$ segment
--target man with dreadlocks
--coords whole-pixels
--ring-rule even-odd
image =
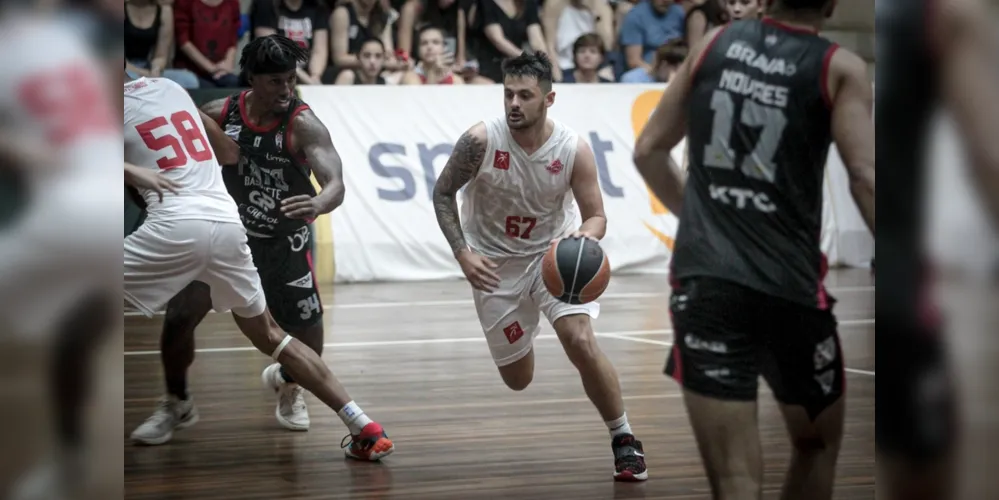
[[[344,195],[340,159],[327,130],[310,108],[294,95],[297,63],[308,59],[308,53],[291,40],[278,34],[255,39],[243,49],[240,63],[252,89],[203,105],[203,111],[220,125],[240,146],[239,165],[223,168],[223,178],[229,192],[237,204],[269,309],[280,327],[321,355],[323,344],[322,308],[311,265],[309,224],[317,215],[330,212],[342,203]],[[145,444],[163,444],[171,439],[173,430],[191,426],[199,417],[187,390],[186,375],[194,356],[194,330],[212,308],[210,291],[204,283],[193,282],[168,303],[161,344],[168,395],[155,414],[132,433],[133,441]],[[369,419],[334,378],[338,403],[332,407],[352,433],[346,455],[363,460],[377,460],[394,450],[381,426]],[[279,398],[274,416],[283,427],[297,431],[308,431],[310,423],[302,389],[280,363],[275,363],[263,370],[264,383],[275,390]],[[309,175],[314,172],[322,190],[316,194]]]

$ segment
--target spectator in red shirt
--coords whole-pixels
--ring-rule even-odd
[[[194,71],[199,77],[202,87],[238,87],[240,83],[236,68],[236,50],[240,25],[240,0],[175,0],[175,26],[177,45],[176,66]]]

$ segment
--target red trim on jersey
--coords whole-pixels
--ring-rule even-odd
[[[231,98],[231,96],[227,96],[225,99],[222,113],[219,116],[216,120],[219,126],[223,126],[223,123],[225,119],[229,109]]]
[[[705,58],[712,48],[718,39],[730,25],[726,24],[718,31],[714,38],[711,39],[705,46],[702,52],[699,54],[697,59],[691,67],[690,74],[691,83],[703,62]]]
[[[831,62],[834,55],[840,47],[838,44],[834,43],[827,49],[823,59],[820,80],[820,88],[822,97],[828,108],[832,109],[832,99],[829,87],[829,74]]]
[[[246,96],[250,91],[243,91],[239,96],[239,110],[243,123],[251,130],[257,133],[267,133],[273,130],[281,123],[280,119],[276,120],[272,123],[265,126],[254,124],[249,118],[246,112],[245,100]]]
[[[817,295],[816,293],[818,308],[822,310],[827,310],[829,307],[829,302],[827,292],[824,285],[824,281],[828,272],[828,260],[826,255],[822,252],[821,256],[820,265]]]
[[[764,17],[762,20],[763,23],[794,33],[805,34],[815,34],[819,33],[815,29],[789,25],[774,19],[771,17]]]
[[[684,381],[682,357],[678,345],[676,344],[677,340],[674,337],[674,344],[671,349],[674,362],[674,370],[671,377],[679,384],[683,386]]]
[[[300,150],[297,154],[292,152],[291,144],[291,138],[294,125],[294,121],[298,114],[311,108],[306,104],[301,104],[293,110],[288,120],[288,123],[285,130],[285,134],[284,143],[288,149],[288,150],[296,160],[303,164],[307,164],[307,160],[304,154]]]

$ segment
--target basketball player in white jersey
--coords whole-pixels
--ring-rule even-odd
[[[4,479],[21,478],[16,484],[2,483],[0,498],[17,499],[35,498],[58,499],[60,491],[77,489],[82,479],[93,480],[93,447],[87,447],[84,417],[90,393],[94,356],[117,325],[119,289],[115,240],[120,233],[117,188],[120,177],[114,166],[120,154],[121,136],[108,95],[108,80],[87,42],[71,26],[27,4],[13,5],[8,2],[0,5],[0,68],[0,168],[7,188],[1,198],[6,212],[0,231],[0,342],[4,347],[3,362],[10,385],[27,389],[6,395],[0,419],[5,422],[38,419],[40,408],[49,408],[55,436],[37,439],[34,425],[4,425],[0,434],[7,457],[19,457],[5,463],[25,466],[25,471],[4,470]],[[49,453],[24,448],[44,442],[54,445]],[[45,385],[32,384],[44,372]]]
[[[124,89],[125,179],[135,181],[147,204],[147,217],[142,226],[124,240],[124,298],[148,316],[162,309],[170,299],[195,280],[210,285],[213,308],[218,312],[232,311],[236,323],[257,349],[283,364],[299,384],[339,414],[345,425],[373,426],[381,431],[370,440],[352,443],[347,455],[364,460],[377,460],[391,453],[394,447],[379,425],[371,420],[349,397],[344,389],[315,352],[280,330],[268,311],[258,274],[250,253],[245,229],[239,217],[237,206],[226,190],[219,165],[206,137],[206,129],[217,144],[229,141],[214,120],[202,120],[199,111],[185,90],[170,80],[159,78],[142,78],[126,83]],[[162,400],[161,404],[179,424],[172,425],[176,429],[192,425],[198,417],[190,398],[183,402]],[[165,187],[177,195],[164,194],[160,201],[157,187]],[[137,172],[136,168],[156,172],[153,176]],[[167,177],[173,183],[163,183],[159,177]],[[169,441],[172,433],[168,431],[162,438]]]
[[[547,110],[553,103],[551,63],[544,53],[525,53],[504,63],[505,116],[476,124],[460,137],[436,184],[433,197],[438,222],[470,284],[480,322],[503,381],[513,390],[524,390],[532,380],[534,369],[533,341],[539,331],[540,312],[550,321],[568,356],[579,372],[585,390],[610,430],[615,461],[615,480],[642,481],[648,477],[641,443],[633,436],[626,416],[616,370],[598,346],[590,321],[600,313],[597,303],[571,305],[559,301],[546,290],[541,277],[541,258],[553,240],[571,235],[598,240],[603,237],[607,226],[592,148],[571,129],[547,117]],[[460,220],[455,195],[467,184]],[[581,207],[582,225],[577,226],[579,215],[572,198]]]

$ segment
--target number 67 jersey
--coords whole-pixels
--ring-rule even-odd
[[[826,85],[829,61],[838,46],[812,32],[767,19],[732,22],[710,43],[694,66],[687,112],[688,122],[689,168],[683,210],[672,261],[672,276],[676,279],[699,276],[719,278],[810,307],[827,308],[822,283],[827,265],[820,249],[824,171],[831,139],[831,105]]]
[[[226,190],[218,162],[208,140],[198,109],[187,92],[173,81],[163,78],[141,78],[124,84],[124,161],[137,166],[158,171],[179,184],[178,194],[164,193],[162,204],[155,192],[147,191],[140,192],[147,204],[147,222],[190,219],[241,224],[236,204]]]

